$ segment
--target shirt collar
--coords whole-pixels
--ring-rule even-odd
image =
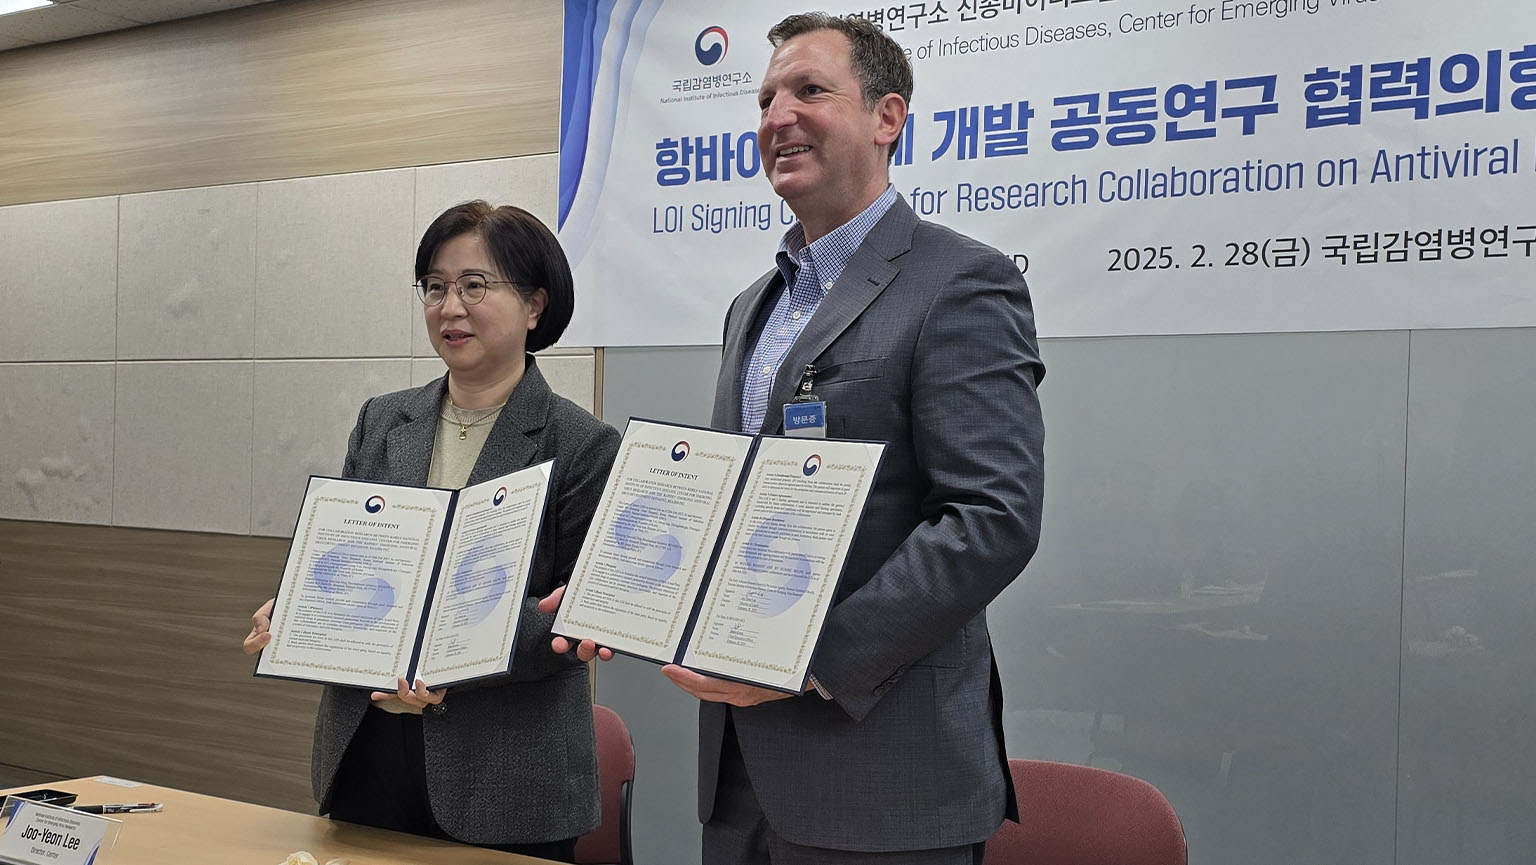
[[[787,285],[793,283],[796,273],[805,262],[807,254],[825,295],[828,286],[834,283],[872,229],[896,201],[897,195],[893,186],[888,184],[882,194],[860,213],[826,235],[807,245],[803,225],[797,220],[782,237],[775,258]]]

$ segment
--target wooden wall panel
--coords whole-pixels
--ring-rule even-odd
[[[212,15],[0,53],[0,205],[544,153],[557,149],[561,10],[559,0],[286,0]]]
[[[4,776],[72,777],[105,774],[313,813],[309,779],[309,750],[319,686],[252,678],[253,660],[239,649],[252,611],[274,592],[288,544],[275,539],[0,520],[0,593],[6,607],[0,634],[0,765],[14,767]]]
[[[0,787],[19,787],[23,786],[40,787],[48,786],[52,782],[64,779],[63,777],[52,773],[46,773],[24,768],[0,764]]]

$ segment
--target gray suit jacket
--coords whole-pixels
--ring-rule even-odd
[[[889,443],[811,671],[835,700],[813,694],[731,711],[748,774],[770,825],[791,843],[864,851],[915,850],[982,842],[1015,808],[1001,729],[1001,694],[985,619],[985,607],[1026,566],[1038,543],[1043,483],[1043,425],[1035,388],[1045,373],[1037,352],[1031,303],[1025,281],[1009,257],[976,241],[919,218],[899,200],[869,234],[781,364],[761,433],[781,432],[782,404],[790,400],[806,363],[816,365],[815,392],[828,403],[829,437],[882,440]],[[743,370],[765,313],[784,282],[774,269],[736,298],[728,313],[712,424],[739,429]],[[700,816],[706,821],[712,811],[727,707],[721,704],[701,705]]]
[[[538,843],[575,837],[599,823],[599,789],[587,665],[549,651],[552,616],[537,612],[536,601],[569,578],[621,438],[615,430],[551,391],[530,355],[526,372],[493,426],[468,480],[471,485],[552,458],[556,459],[550,502],[535,554],[511,676],[448,690],[445,713],[422,715],[429,797],[436,820],[455,839],[480,844]],[[372,398],[364,404],[350,438],[343,475],[350,478],[418,485],[426,484],[447,377],[422,387]],[[319,708],[312,755],[312,785],[322,813],[330,811],[330,794],[341,759],[370,704],[369,691],[327,686]]]

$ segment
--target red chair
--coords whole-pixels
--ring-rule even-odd
[[[1008,761],[1018,795],[1021,824],[1005,821],[986,846],[984,865],[1187,865],[1187,847],[1181,824],[1167,799],[1151,783],[1120,773],[1072,764],[1018,759]]]
[[[635,772],[635,757],[632,739],[624,722],[613,709],[594,704],[593,711],[598,755],[601,795],[602,821],[597,828],[578,839],[575,851],[575,861],[584,865],[632,865],[631,830],[631,793]]]

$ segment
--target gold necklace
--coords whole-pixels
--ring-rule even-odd
[[[446,413],[440,413],[441,418],[459,425],[458,439],[462,441],[467,439],[467,434],[469,429],[493,420],[499,413],[506,403],[488,409],[472,410],[481,414],[468,420],[460,416],[458,407],[449,400],[444,407],[452,411],[453,417]]]

